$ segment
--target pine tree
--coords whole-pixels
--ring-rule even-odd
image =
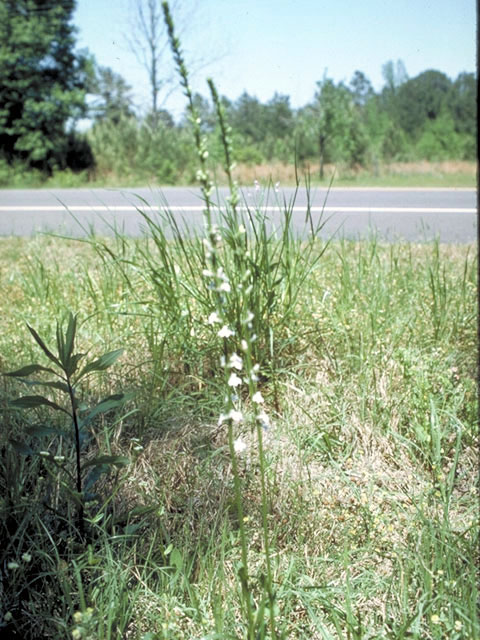
[[[0,0],[0,153],[9,164],[19,159],[28,166],[50,173],[57,168],[65,168],[72,151],[73,134],[67,130],[67,126],[86,113],[85,90],[91,65],[88,56],[75,52],[75,28],[71,23],[75,0]]]

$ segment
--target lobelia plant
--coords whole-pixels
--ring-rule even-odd
[[[128,464],[130,460],[123,456],[101,455],[82,463],[82,450],[88,442],[89,433],[87,428],[96,416],[118,407],[125,402],[126,397],[124,393],[108,396],[92,407],[88,407],[78,401],[77,395],[78,385],[92,373],[104,371],[110,367],[124,351],[121,349],[111,351],[92,361],[80,366],[87,353],[74,353],[77,324],[77,316],[69,313],[65,332],[61,323],[57,322],[56,335],[57,354],[53,353],[34,329],[27,324],[29,331],[53,366],[45,366],[38,364],[31,364],[3,375],[16,378],[31,386],[40,386],[49,390],[60,391],[68,398],[64,406],[42,395],[27,395],[9,402],[10,406],[19,409],[32,409],[44,406],[64,414],[69,417],[74,432],[59,427],[40,425],[33,425],[27,429],[27,434],[36,437],[42,437],[46,435],[60,437],[62,443],[73,439],[75,456],[75,472],[71,473],[67,466],[67,458],[62,455],[53,455],[50,451],[40,450],[36,451],[31,446],[16,440],[9,441],[19,453],[26,455],[39,455],[52,466],[47,465],[47,471],[55,476],[66,490],[77,506],[77,522],[79,535],[83,539],[85,534],[84,511],[85,503],[95,497],[89,491],[101,475],[108,472],[112,466],[119,468]],[[37,373],[52,374],[54,380],[27,380],[29,376]],[[71,482],[66,482],[60,479],[64,473]],[[84,470],[90,468],[89,474],[84,478]]]

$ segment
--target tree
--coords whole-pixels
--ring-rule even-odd
[[[381,100],[383,108],[389,115],[391,119],[396,120],[396,97],[401,86],[408,80],[408,77],[403,60],[397,60],[396,65],[391,60],[385,63],[382,67],[382,75],[385,83],[381,94]]]
[[[171,71],[169,76],[165,76],[164,69],[165,65],[164,58],[168,49],[168,44],[161,6],[159,0],[136,0],[133,4],[133,19],[131,35],[127,39],[132,50],[138,60],[144,67],[148,74],[151,96],[150,106],[152,115],[152,121],[155,126],[159,105],[159,94],[166,84],[171,81]]]
[[[392,60],[385,63],[382,67],[382,73],[385,83],[385,89],[391,94],[396,94],[400,86],[408,80],[408,75],[403,61],[398,59],[395,66]]]
[[[231,118],[231,123],[234,129],[243,136],[248,138],[249,142],[260,143],[265,139],[266,133],[265,121],[266,119],[266,107],[255,97],[249,95],[245,90],[240,97],[235,102],[232,107]]]
[[[325,77],[322,81],[317,83],[318,89],[315,95],[315,101],[313,106],[317,119],[318,150],[320,166],[319,173],[320,178],[323,179],[324,175],[324,165],[327,159],[334,160],[335,152],[338,151],[338,138],[347,132],[348,116],[348,108],[349,98],[347,88],[342,84],[335,86],[333,80]]]
[[[88,56],[75,53],[75,30],[71,23],[72,14],[75,6],[74,0],[58,0],[54,3],[49,0],[0,0],[0,147],[7,161],[21,160],[28,165],[50,173],[56,168],[64,168],[67,164],[74,136],[72,132],[67,130],[68,126],[86,113],[85,95],[90,69]]]
[[[264,118],[268,135],[278,139],[282,139],[290,135],[293,129],[293,112],[290,103],[290,96],[275,93],[272,99],[266,105]]]
[[[428,121],[436,119],[446,105],[446,99],[450,92],[452,83],[444,73],[434,70],[428,70],[404,83],[399,89],[395,99],[397,120],[406,133],[416,140]]]
[[[465,72],[458,75],[451,88],[447,101],[448,108],[454,120],[455,128],[457,132],[476,136],[477,124],[477,81],[474,74]]]
[[[431,161],[439,161],[458,158],[462,157],[463,147],[463,141],[461,136],[455,132],[454,123],[450,115],[445,112],[434,120],[428,121],[416,146],[417,153],[421,157]]]
[[[214,108],[210,101],[198,92],[193,93],[193,104],[196,112],[201,120],[200,126],[202,133],[207,133],[213,131],[217,125],[217,120]],[[188,126],[190,122],[190,113],[188,108],[186,108],[183,115],[182,122],[182,126]]]
[[[158,115],[167,98],[176,86],[176,76],[172,62],[169,42],[160,0],[130,0],[131,30],[126,37],[127,43],[139,62],[147,72],[150,91],[150,120],[154,127],[158,120]],[[178,35],[182,37],[196,29],[198,31],[199,27],[195,20],[200,15],[196,0],[172,0],[170,4],[170,9],[175,18]],[[194,75],[202,68],[209,64],[210,60],[196,53],[195,60],[189,63],[190,74]]]
[[[88,92],[92,94],[97,98],[94,103],[90,105],[90,111],[96,121],[110,120],[117,125],[123,117],[133,116],[133,100],[131,94],[131,88],[120,74],[116,73],[110,67],[97,66]]]
[[[354,103],[358,107],[364,107],[369,100],[374,95],[374,91],[370,81],[363,72],[356,70],[350,82],[350,86]]]

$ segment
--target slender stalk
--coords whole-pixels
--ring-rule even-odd
[[[275,628],[275,614],[274,609],[275,599],[275,595],[272,588],[273,581],[271,565],[270,548],[268,529],[267,491],[265,477],[266,473],[265,464],[265,457],[264,455],[262,426],[257,420],[257,430],[258,450],[260,471],[261,493],[262,523],[264,543],[264,552],[266,565],[267,579],[267,592],[269,600],[269,610],[271,633],[273,639],[277,638]]]
[[[248,633],[249,640],[255,640],[255,621],[252,606],[249,584],[248,557],[248,553],[246,533],[244,523],[244,516],[242,494],[237,459],[234,444],[233,427],[232,420],[228,420],[228,439],[230,454],[232,462],[232,468],[234,483],[235,504],[239,521],[239,527],[241,546],[242,569],[239,573],[243,597],[247,611]]]
[[[72,408],[72,416],[74,425],[75,433],[76,463],[76,488],[79,495],[80,503],[78,513],[78,525],[81,537],[84,538],[84,505],[82,493],[81,459],[80,450],[80,432],[75,404],[74,390],[68,377],[67,380],[68,391]]]
[[[209,233],[211,233],[211,211],[212,205],[211,194],[213,185],[208,176],[207,164],[208,152],[205,139],[201,134],[201,120],[193,101],[193,94],[189,82],[188,73],[180,46],[180,40],[176,37],[173,20],[169,8],[168,2],[162,2],[162,7],[167,28],[170,44],[177,69],[180,76],[180,82],[184,90],[188,103],[187,107],[189,112],[194,134],[195,142],[200,164],[200,170],[196,173],[200,183],[206,207],[205,212]]]
[[[232,139],[231,137],[232,131],[231,127],[227,124],[225,117],[225,111],[220,99],[214,83],[212,79],[208,78],[207,80],[214,105],[216,109],[218,121],[219,122],[222,142],[225,158],[225,162],[224,169],[228,179],[229,184],[230,196],[229,200],[233,213],[236,218],[236,209],[239,199],[237,184],[233,178],[232,172],[234,168]]]

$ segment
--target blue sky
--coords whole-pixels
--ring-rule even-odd
[[[178,19],[185,27],[182,43],[190,60],[210,60],[210,64],[195,76],[194,88],[207,96],[206,76],[212,75],[220,93],[234,100],[245,90],[265,103],[276,91],[290,96],[292,107],[300,107],[312,100],[317,83],[325,73],[336,81],[349,82],[356,68],[363,71],[378,91],[383,86],[382,65],[389,60],[402,59],[410,78],[427,69],[437,69],[444,72],[453,79],[462,71],[474,72],[476,68],[476,0],[197,0],[195,10],[188,19]],[[148,104],[148,76],[126,44],[126,34],[131,32],[131,5],[134,0],[78,0],[74,21],[79,30],[77,37],[78,48],[87,47],[101,65],[110,67],[123,76],[132,87],[137,106],[144,109]],[[177,118],[186,104],[180,91],[175,91],[164,104]],[[192,5],[192,0],[180,1],[186,16]],[[167,51],[166,64],[171,61]]]

